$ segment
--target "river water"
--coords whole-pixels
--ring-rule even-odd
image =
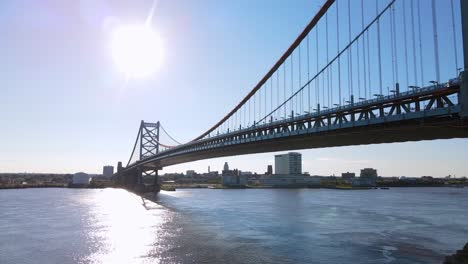
[[[120,189],[29,189],[0,191],[0,263],[170,263],[442,263],[444,255],[451,254],[468,242],[468,188],[393,188],[389,190],[356,190],[348,191],[317,189],[256,189],[234,190],[190,189],[159,193],[157,204]]]

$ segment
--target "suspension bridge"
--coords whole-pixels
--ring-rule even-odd
[[[141,122],[130,159],[124,167],[120,161],[115,177],[118,183],[131,189],[141,189],[143,175],[154,175],[154,190],[158,191],[158,171],[167,166],[198,160],[227,156],[277,151],[371,144],[468,137],[468,56],[464,52],[468,51],[468,2],[455,0],[326,0],[316,15],[274,65],[243,99],[211,128],[189,142],[181,144],[166,131],[160,122],[154,123]],[[168,142],[162,140],[163,135]]]

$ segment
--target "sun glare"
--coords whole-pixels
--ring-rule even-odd
[[[149,26],[143,25],[128,25],[124,26],[118,27],[113,31],[112,40],[112,56],[115,63],[119,70],[125,74],[126,74],[127,78],[141,78],[152,74],[161,67],[162,59],[162,47],[160,38]]]

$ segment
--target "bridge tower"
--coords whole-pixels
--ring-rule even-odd
[[[460,114],[462,118],[467,119],[468,117],[468,1],[464,0],[460,0],[461,6],[462,30],[463,38],[463,42],[464,64],[463,70],[461,73],[461,82],[459,102],[461,106],[461,112]]]
[[[152,123],[147,123],[142,120],[141,122],[139,134],[140,142],[139,141],[140,149],[139,161],[146,158],[150,157],[159,153],[160,122]],[[160,187],[159,182],[158,169],[153,168],[139,167],[138,170],[138,184],[142,186],[144,184],[143,180],[145,176],[154,176],[153,191],[158,192]]]

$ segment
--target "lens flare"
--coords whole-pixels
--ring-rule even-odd
[[[151,75],[159,69],[162,63],[163,57],[161,38],[147,25],[126,25],[118,27],[113,31],[112,38],[112,56],[117,68],[127,76],[127,78],[142,78]]]

